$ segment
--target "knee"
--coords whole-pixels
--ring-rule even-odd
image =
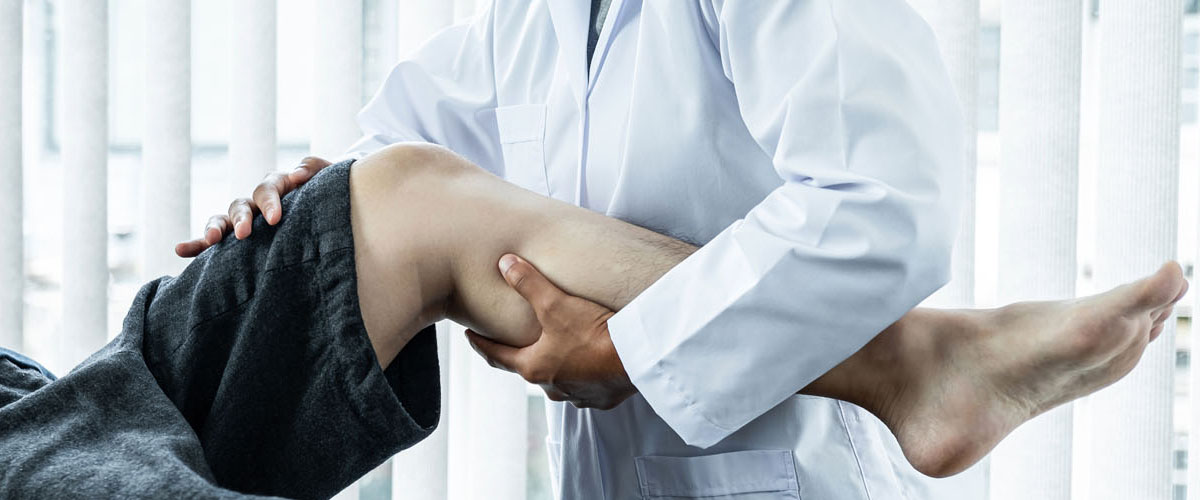
[[[479,167],[449,149],[437,145],[424,143],[401,143],[387,146],[363,158],[354,164],[354,168],[360,171],[358,177],[375,188],[388,188],[414,192],[435,190],[460,176],[484,172]]]
[[[443,147],[428,144],[407,143],[392,145],[375,152],[354,163],[350,173],[350,193],[352,218],[356,233],[386,235],[398,238],[409,238],[420,234],[431,243],[445,240],[439,233],[443,227],[453,227],[456,218],[462,218],[462,211],[448,210],[447,207],[463,205],[472,189],[462,187],[477,183],[470,179],[489,176],[483,170],[462,157]]]

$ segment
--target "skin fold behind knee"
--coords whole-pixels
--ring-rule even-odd
[[[494,265],[503,252],[518,249],[516,243],[528,237],[520,200],[488,206],[495,198],[478,194],[517,189],[442,147],[422,144],[398,144],[383,149],[356,162],[351,171],[351,208],[360,304],[366,329],[380,362],[385,366],[421,328],[449,316],[471,327],[481,327],[506,344],[525,345],[535,340],[539,329],[531,309],[503,283]],[[469,308],[460,308],[461,315],[448,314],[450,305],[461,302],[464,287],[471,300]]]
[[[394,144],[355,162],[350,175],[351,217],[354,241],[359,300],[365,326],[380,363],[386,366],[421,328],[439,319],[442,314],[437,308],[451,290],[445,263],[438,259],[438,235],[427,230],[420,222],[435,216],[436,207],[418,186],[430,183],[425,180],[438,153],[425,146]]]

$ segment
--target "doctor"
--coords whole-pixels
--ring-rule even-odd
[[[588,2],[560,0],[498,0],[472,22],[442,31],[394,70],[358,119],[366,135],[350,149],[359,155],[402,140],[440,143],[517,185],[704,246],[606,322],[613,349],[607,367],[619,375],[582,397],[566,387],[550,387],[551,395],[589,406],[616,407],[602,412],[551,401],[549,445],[556,490],[562,498],[706,497],[853,499],[928,498],[926,479],[909,466],[885,427],[858,406],[794,393],[833,367],[946,282],[960,193],[962,117],[931,31],[904,0],[727,1],[717,0],[595,0]],[[231,218],[215,217],[207,234],[248,236],[250,213],[260,208],[269,221],[278,221],[278,196],[306,177],[276,176],[230,210]]]

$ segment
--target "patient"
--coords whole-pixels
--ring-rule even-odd
[[[28,362],[0,355],[0,496],[119,496],[148,491],[229,498],[238,492],[305,497],[328,496],[433,430],[438,418],[438,378],[431,323],[448,317],[507,345],[528,345],[541,330],[528,304],[503,280],[495,265],[502,254],[516,253],[569,293],[618,310],[696,248],[690,245],[508,184],[443,148],[401,143],[354,162],[331,166],[283,201],[284,219],[277,227],[256,219],[253,239],[228,239],[200,255],[179,277],[159,279],[145,286],[130,310],[121,336],[65,377],[53,382]],[[916,309],[879,334],[868,345],[799,392],[846,400],[868,409],[888,425],[915,468],[930,475],[951,475],[977,461],[1019,424],[1055,406],[1098,390],[1131,371],[1148,342],[1157,336],[1187,285],[1177,264],[1169,263],[1153,276],[1094,297],[1067,301],[1017,304],[994,310],[962,311]]]

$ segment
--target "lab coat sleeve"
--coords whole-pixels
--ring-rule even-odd
[[[378,91],[356,117],[364,135],[345,154],[349,157],[360,157],[392,143],[413,141],[435,143],[455,151],[488,170],[495,172],[500,163],[501,156],[494,114],[496,95],[492,58],[493,52],[494,6],[490,6],[468,23],[449,27],[437,33],[410,56],[394,67]]]
[[[962,114],[930,29],[902,0],[814,0],[777,2],[719,1],[703,7],[709,35],[735,92],[743,120],[781,178],[781,184],[748,213],[655,283],[607,322],[612,339],[630,378],[654,410],[690,445],[708,448],[780,403],[851,355],[948,280],[950,252],[957,224],[963,153]]]

